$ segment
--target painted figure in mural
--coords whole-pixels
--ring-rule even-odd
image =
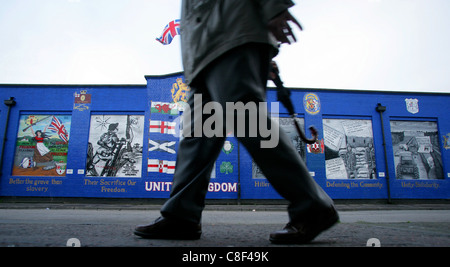
[[[113,123],[115,124],[110,124],[107,132],[102,135],[97,143],[100,147],[97,152],[97,154],[100,154],[103,158],[107,159],[111,159],[112,158],[113,150],[118,143],[119,143],[119,139],[117,135],[119,123]]]
[[[45,127],[44,131],[39,130],[35,131],[34,131],[32,126],[30,126],[31,132],[34,133],[34,138],[36,142],[36,146],[34,150],[33,160],[37,163],[49,163],[47,162],[53,163],[49,165],[44,167],[43,170],[50,170],[55,168],[56,164],[53,160],[53,155],[52,155],[50,150],[46,147],[44,143],[44,139],[48,137],[45,133],[47,129],[47,127]]]
[[[133,233],[144,238],[163,239],[198,239],[201,235],[201,215],[205,205],[205,199],[213,166],[224,145],[227,135],[208,137],[204,134],[197,136],[193,133],[196,120],[194,95],[202,96],[201,106],[213,101],[220,104],[224,110],[227,103],[257,104],[266,102],[266,89],[270,64],[273,58],[278,52],[279,43],[289,43],[297,41],[288,22],[292,22],[301,29],[301,25],[297,21],[287,10],[295,4],[290,0],[257,0],[253,1],[231,0],[224,1],[206,0],[183,0],[182,5],[181,33],[184,74],[191,91],[187,101],[190,108],[186,115],[194,118],[191,123],[192,132],[187,134],[180,142],[177,157],[177,161],[170,198],[161,209],[161,217],[151,224],[137,227]],[[314,180],[307,169],[299,154],[293,146],[289,137],[270,118],[266,113],[256,110],[256,115],[273,128],[277,128],[279,134],[277,146],[264,149],[261,144],[267,139],[260,133],[253,135],[237,136],[239,141],[243,144],[265,176],[278,193],[290,202],[288,209],[290,221],[283,230],[270,234],[270,241],[274,243],[306,243],[314,239],[318,234],[334,225],[339,219],[332,200]],[[245,129],[249,129],[249,119],[252,114],[244,112],[245,122]],[[231,167],[223,165],[220,170],[231,173]],[[241,130],[234,124],[234,132]]]
[[[108,131],[101,136],[97,143],[100,147],[97,150],[91,161],[88,164],[87,171],[93,176],[105,176],[109,170],[108,166],[112,161],[114,159],[116,147],[117,147],[120,141],[117,135],[119,123],[115,123],[108,126]],[[102,167],[103,165],[102,172],[99,174],[96,169],[96,165],[101,161],[103,162]]]

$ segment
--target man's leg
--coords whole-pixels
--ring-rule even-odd
[[[201,235],[201,216],[204,206],[204,202],[208,187],[211,173],[214,163],[220,152],[224,144],[225,138],[216,137],[208,138],[204,136],[196,137],[194,134],[195,125],[199,119],[202,126],[205,118],[194,118],[195,109],[194,102],[194,94],[202,94],[203,102],[200,107],[210,101],[209,93],[201,87],[191,87],[191,94],[188,100],[190,108],[186,110],[184,116],[190,116],[191,120],[191,130],[190,137],[186,137],[180,141],[177,156],[177,160],[170,197],[161,209],[161,217],[149,225],[145,225],[137,226],[134,232],[135,234],[144,238],[155,239],[198,239]]]
[[[172,189],[169,200],[164,204],[161,210],[162,216],[167,218],[191,222],[199,224],[200,222],[212,170],[215,162],[225,142],[225,137],[205,137],[203,131],[200,138],[196,132],[195,134],[196,125],[203,127],[203,122],[207,119],[207,115],[203,115],[203,118],[194,117],[195,109],[200,107],[194,107],[194,95],[199,93],[202,97],[202,102],[201,109],[206,104],[211,101],[209,94],[205,88],[200,86],[191,88],[191,94],[188,100],[190,114],[185,114],[182,116],[190,116],[191,123],[189,137],[185,137],[180,142],[177,155],[176,169],[174,176]]]
[[[310,175],[306,166],[294,148],[290,140],[282,130],[279,128],[279,144],[273,148],[261,148],[261,142],[265,140],[258,133],[258,137],[238,137],[239,141],[243,144],[277,192],[290,202],[288,210],[291,222],[297,222],[302,221],[322,210],[328,210],[334,203]],[[271,62],[270,47],[259,44],[252,44],[239,47],[229,52],[224,56],[220,58],[206,70],[205,82],[213,100],[220,102],[223,106],[227,102],[234,102],[241,101],[245,104],[253,101],[257,104],[266,101],[266,87],[270,60]],[[250,114],[246,119],[245,127],[249,127]],[[270,117],[263,118],[271,126]],[[259,117],[265,114],[258,114]]]
[[[285,198],[290,201],[289,212],[291,222],[303,221],[312,216],[316,216],[322,210],[329,209],[333,202],[311,177],[305,165],[293,147],[289,139],[279,128],[279,145],[271,149],[261,149],[261,142],[265,139],[258,135],[254,137],[237,137],[245,146],[276,190]],[[220,103],[224,111],[227,102],[233,103],[241,101],[245,104],[252,102],[258,104],[266,99],[266,85],[270,59],[270,46],[258,44],[251,44],[242,46],[232,50],[218,59],[205,70],[203,74],[204,86],[202,90],[194,89],[193,94],[197,92],[202,93],[204,104],[210,100]],[[165,217],[176,220],[189,222],[191,225],[200,223],[205,198],[212,168],[224,143],[225,137],[214,137],[210,138],[200,137],[189,137],[182,140],[179,147],[177,165],[170,199],[166,203],[161,210],[161,214]],[[194,95],[190,96],[189,102],[191,109],[191,113],[194,112]],[[156,226],[147,227],[143,230],[154,233]],[[245,127],[249,128],[249,119],[252,114],[247,114]],[[270,118],[265,117],[266,122],[270,123]]]

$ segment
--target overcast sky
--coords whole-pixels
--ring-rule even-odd
[[[300,42],[290,46],[285,45],[277,59],[285,84],[290,87],[352,89],[399,91],[450,92],[450,0],[296,0],[297,5],[290,10],[304,26],[304,32],[295,31]],[[0,17],[0,83],[41,84],[145,84],[144,75],[158,75],[182,71],[179,36],[168,46],[163,46],[155,40],[169,21],[180,18],[181,0],[1,0]]]

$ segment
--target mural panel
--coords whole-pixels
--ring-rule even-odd
[[[437,122],[423,121],[390,121],[396,174],[396,179],[421,179],[425,180],[432,179],[444,179],[441,153],[440,149]]]
[[[134,177],[142,178],[142,158],[144,125],[144,116],[134,115],[92,115],[91,120],[86,167],[86,176],[95,177],[121,177],[125,178]]]
[[[372,123],[370,120],[347,119],[324,119],[323,122],[324,131],[326,175],[327,179],[376,179],[376,170],[375,153],[373,140]]]
[[[66,172],[68,147],[70,136],[69,136],[71,124],[71,116],[65,115],[20,115],[19,126],[16,143],[16,148],[12,176],[65,176]]]

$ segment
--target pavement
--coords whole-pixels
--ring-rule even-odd
[[[213,247],[231,248],[250,247],[258,248],[281,247],[270,243],[269,238],[270,232],[281,229],[288,221],[285,205],[208,205],[203,214],[202,225],[203,234],[200,240],[191,241],[169,240],[146,240],[133,235],[133,228],[139,224],[147,224],[159,217],[159,205],[155,205],[68,203],[0,203],[0,247],[64,247],[68,245],[78,245],[85,247],[176,247],[190,248]],[[281,246],[283,247],[364,247],[368,245],[379,245],[383,247],[450,247],[450,204],[409,204],[401,205],[363,204],[337,204],[340,217],[340,222],[332,228],[318,236],[314,241],[306,245]]]

